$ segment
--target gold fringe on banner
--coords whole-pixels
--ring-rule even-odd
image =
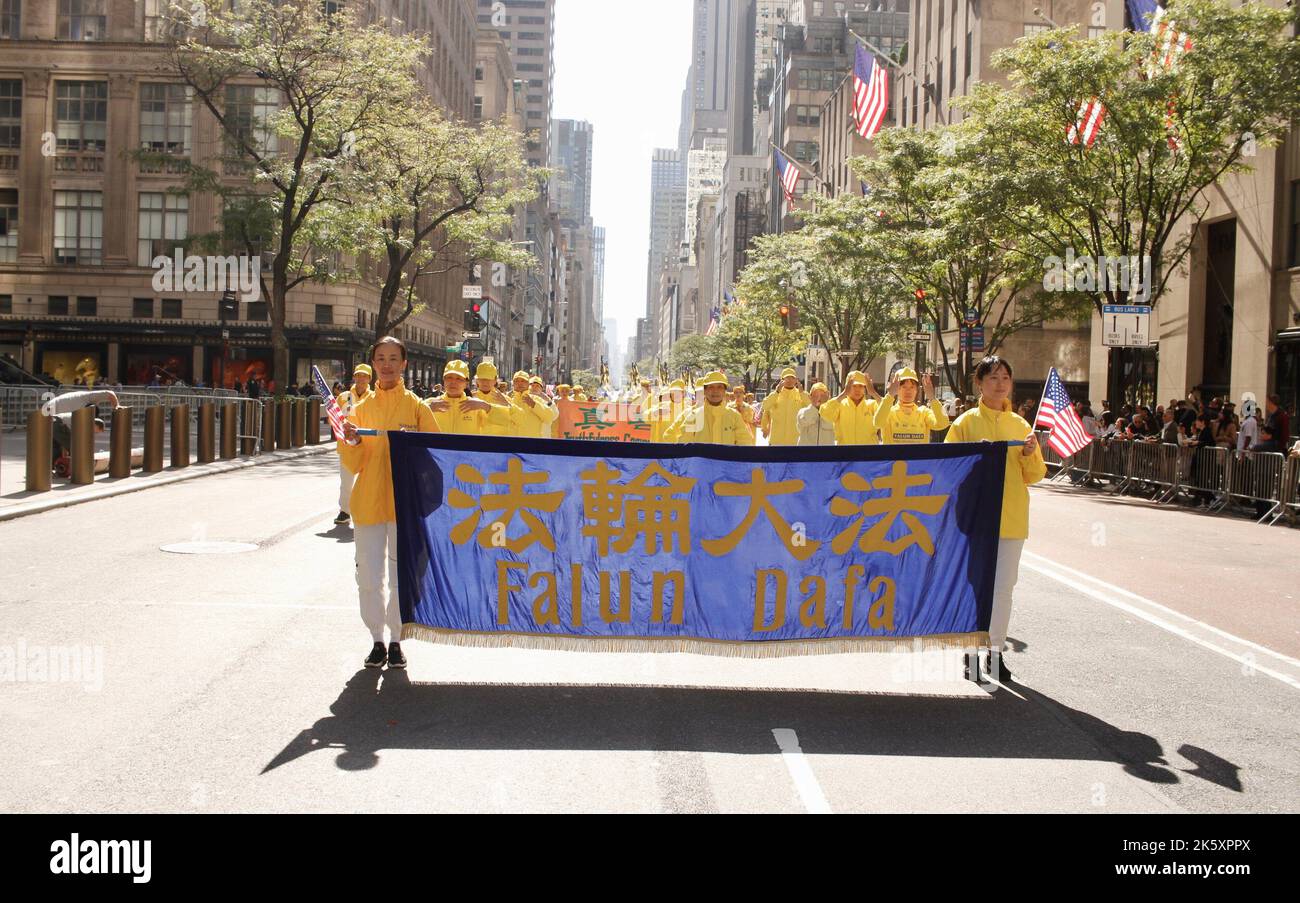
[[[401,638],[468,648],[491,649],[503,648],[608,653],[686,653],[735,658],[761,659],[857,653],[890,653],[924,651],[939,649],[974,649],[989,646],[988,633],[951,634],[923,637],[858,637],[779,641],[717,641],[692,638],[592,637],[494,632],[454,631],[417,624],[405,624]]]

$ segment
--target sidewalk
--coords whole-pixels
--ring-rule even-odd
[[[101,474],[90,485],[77,485],[55,478],[49,492],[28,492],[25,488],[25,433],[21,431],[7,432],[0,436],[0,522],[47,511],[185,481],[262,465],[335,453],[335,443],[323,440],[322,445],[283,450],[208,464],[195,464],[179,469],[168,467],[154,474],[134,469],[130,477],[113,479]],[[108,437],[106,433],[96,437],[96,451],[106,451]],[[192,449],[195,439],[191,436]],[[169,460],[165,451],[164,460]]]

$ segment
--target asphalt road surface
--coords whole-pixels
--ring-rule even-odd
[[[357,613],[350,530],[335,528],[337,461],[327,456],[266,466],[0,523],[0,656],[30,662],[33,649],[66,665],[59,675],[26,673],[0,680],[0,811],[332,812],[533,811],[736,812],[1295,812],[1300,806],[1300,643],[1295,564],[1300,532],[1046,488],[1034,490],[1033,525],[1011,624],[1013,685],[987,692],[963,680],[953,655],[846,655],[759,661],[707,657],[455,649],[408,641],[409,672],[366,672],[360,665],[371,644]],[[162,545],[237,541],[257,548],[232,554],[174,554]]]

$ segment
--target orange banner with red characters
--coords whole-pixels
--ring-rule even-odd
[[[650,424],[644,421],[640,404],[609,401],[591,402],[579,402],[568,400],[557,401],[559,415],[556,424],[555,437],[561,439],[575,439],[626,442],[649,442],[651,438]]]

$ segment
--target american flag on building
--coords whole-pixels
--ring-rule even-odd
[[[722,314],[721,309],[717,306],[713,306],[711,314],[710,322],[706,332],[706,336],[714,336],[718,331]]]
[[[1048,445],[1063,458],[1073,456],[1092,442],[1072,404],[1056,369],[1052,368],[1049,375],[1038,411],[1035,426],[1050,430]]]
[[[1151,30],[1155,36],[1156,44],[1152,64],[1148,69],[1149,73],[1163,69],[1169,71],[1175,71],[1182,56],[1193,49],[1192,41],[1187,34],[1179,31],[1167,17],[1163,8],[1157,8],[1151,20]]]
[[[795,193],[800,179],[800,171],[791,159],[779,149],[775,150],[775,161],[779,179],[788,203],[793,206],[796,199]]]
[[[1086,147],[1091,147],[1099,134],[1107,111],[1098,98],[1094,97],[1081,103],[1076,116],[1076,122],[1068,128],[1066,138],[1067,143],[1074,145],[1082,144]]]
[[[859,44],[857,48],[853,72],[854,84],[854,110],[859,136],[870,140],[879,132],[888,108],[888,75],[885,66]]]
[[[312,367],[313,384],[318,394],[322,397],[328,419],[335,439],[343,440],[343,431],[344,415],[337,401],[317,366]]]

